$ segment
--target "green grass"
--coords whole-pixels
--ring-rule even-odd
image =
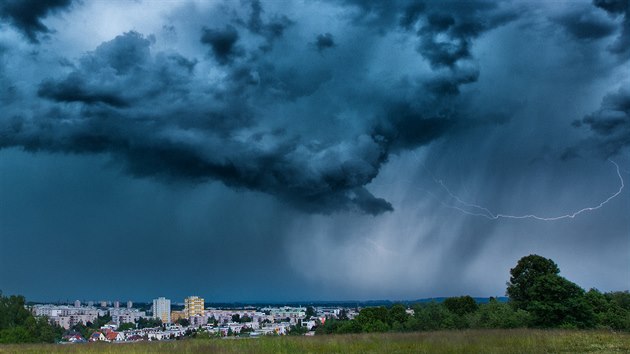
[[[46,344],[0,345],[0,353],[57,353],[61,352],[80,353],[212,353],[446,353],[630,353],[630,333],[616,333],[603,331],[533,330],[476,330],[400,333],[382,333],[304,337],[273,337],[250,339],[194,339],[166,342],[147,342],[118,344],[100,343],[65,345]]]

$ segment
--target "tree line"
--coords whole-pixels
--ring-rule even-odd
[[[629,291],[603,293],[594,288],[586,291],[574,283],[559,275],[560,269],[552,260],[536,255],[530,255],[520,259],[515,267],[511,269],[506,291],[509,301],[504,303],[491,298],[488,304],[479,304],[470,296],[446,298],[442,303],[435,302],[412,305],[412,315],[403,304],[396,304],[390,307],[371,307],[362,309],[354,319],[346,319],[343,313],[339,319],[328,319],[316,329],[317,334],[401,331],[422,331],[477,328],[545,328],[630,330],[630,295]]]

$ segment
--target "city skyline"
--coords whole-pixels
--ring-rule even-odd
[[[630,129],[630,13],[622,1],[485,1],[455,2],[321,0],[316,2],[238,1],[55,1],[5,1],[0,9],[0,291],[36,301],[91,299],[150,301],[157,296],[179,300],[195,293],[207,302],[264,302],[405,300],[466,295],[478,297],[504,296],[510,270],[520,258],[534,253],[556,261],[564,276],[583,288],[613,291],[630,289]]]

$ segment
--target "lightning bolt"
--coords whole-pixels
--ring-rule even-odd
[[[489,209],[479,205],[467,202],[463,200],[450,191],[450,189],[444,184],[442,180],[435,180],[449,195],[453,199],[463,207],[456,205],[450,205],[442,202],[443,205],[461,212],[468,215],[484,217],[491,220],[504,219],[533,219],[543,221],[555,221],[565,219],[572,219],[583,213],[593,211],[601,208],[621,193],[625,185],[619,166],[615,161],[607,160],[615,166],[616,172],[620,182],[620,186],[616,192],[595,206],[586,207],[574,212],[568,214],[550,217],[537,216],[533,214],[519,215],[513,215],[497,213],[494,213]],[[467,210],[462,207],[470,208],[472,210]]]

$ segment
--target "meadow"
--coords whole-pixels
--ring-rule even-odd
[[[630,333],[605,331],[512,329],[514,330],[463,330],[403,333],[379,333],[336,335],[326,335],[310,337],[298,336],[254,338],[250,339],[203,339],[199,338],[166,342],[144,342],[120,344],[106,343],[66,344],[26,344],[0,345],[0,353],[178,353],[438,353],[626,353],[630,352]]]

